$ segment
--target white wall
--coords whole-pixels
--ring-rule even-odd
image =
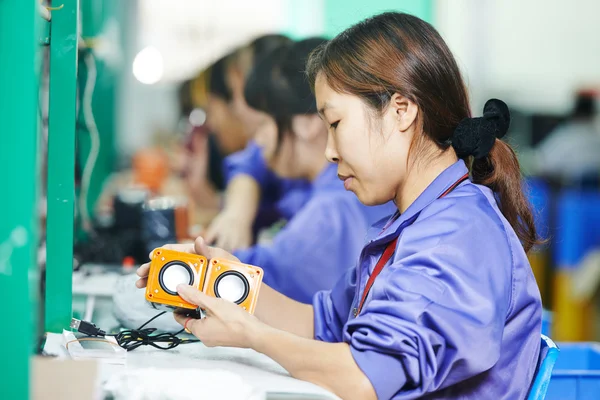
[[[496,96],[506,100],[510,105],[529,110],[549,112],[566,112],[572,106],[572,93],[582,86],[600,86],[600,0],[436,0],[435,23],[456,56],[470,85],[475,110],[479,110],[486,99]]]
[[[119,155],[125,159],[138,149],[150,144],[154,132],[175,129],[179,112],[176,95],[176,85],[180,81],[188,78],[237,46],[244,43],[261,34],[286,30],[289,8],[285,0],[127,0],[129,9],[126,37],[124,78],[121,86],[117,146]],[[164,71],[162,80],[155,85],[145,85],[137,81],[132,72],[132,64],[136,54],[147,46],[155,47],[162,54]]]
[[[478,112],[489,97],[501,97],[513,107],[540,112],[567,112],[571,105],[573,92],[583,85],[600,85],[600,0],[435,0],[434,23],[449,44],[463,70],[471,91],[474,112]],[[126,76],[121,88],[118,145],[120,154],[127,155],[148,143],[153,131],[174,128],[178,112],[174,88],[171,82],[183,79],[218,58],[228,50],[258,34],[283,30],[295,36],[319,34],[324,30],[323,0],[127,0],[131,9],[127,36],[131,39],[125,51]],[[148,45],[156,46],[164,55],[164,82],[149,86],[141,84],[133,77],[130,66],[136,53]]]

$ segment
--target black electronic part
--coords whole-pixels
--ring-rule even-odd
[[[144,328],[152,321],[166,313],[166,310],[156,315],[136,329],[124,330],[115,334],[106,334],[90,322],[73,319],[70,326],[77,331],[85,334],[89,336],[110,336],[114,337],[120,347],[128,351],[132,351],[141,346],[148,345],[163,350],[169,350],[178,346],[178,345],[199,342],[199,340],[182,338],[177,336],[185,331],[182,329],[175,333],[159,333],[155,334],[156,328]]]

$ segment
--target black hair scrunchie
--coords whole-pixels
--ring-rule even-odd
[[[466,118],[461,121],[454,132],[451,140],[458,157],[463,158],[468,156],[472,156],[476,159],[480,159],[486,157],[492,149],[496,139],[501,139],[507,133],[510,123],[510,113],[507,105],[503,101],[496,99],[491,99],[486,102],[484,109],[483,116],[476,118]]]

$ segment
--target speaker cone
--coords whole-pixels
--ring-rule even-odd
[[[159,279],[159,283],[162,289],[167,293],[173,295],[177,295],[176,287],[180,284],[185,284],[192,285],[194,281],[194,274],[191,268],[186,264],[180,261],[172,261],[167,264],[160,270]]]
[[[215,281],[214,286],[214,291],[216,296],[228,300],[237,304],[241,304],[248,296],[250,287],[247,278],[241,273],[237,271],[227,271],[219,276]]]

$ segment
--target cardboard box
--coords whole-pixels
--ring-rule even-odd
[[[100,396],[98,365],[96,361],[81,360],[59,359],[48,357],[34,357],[32,360],[31,382],[31,400],[98,400]]]

